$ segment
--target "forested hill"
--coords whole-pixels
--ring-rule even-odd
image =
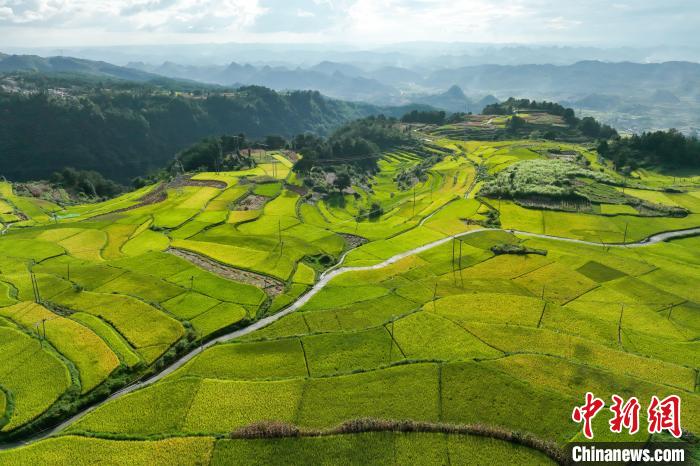
[[[20,71],[50,73],[79,73],[98,77],[113,78],[144,82],[159,79],[158,75],[135,69],[114,65],[106,62],[59,56],[50,57],[46,58],[34,55],[8,55],[0,54],[0,72],[4,73]]]
[[[65,167],[73,167],[84,170],[95,170],[112,179],[122,182],[162,167],[170,161],[175,153],[206,136],[244,133],[251,138],[260,138],[272,134],[287,136],[308,132],[324,135],[348,120],[379,113],[400,116],[408,107],[382,108],[366,104],[350,103],[326,98],[317,92],[303,91],[280,93],[261,87],[246,87],[235,90],[183,84],[136,83],[66,75],[51,76],[35,73],[0,75],[0,175],[13,180],[42,179]]]

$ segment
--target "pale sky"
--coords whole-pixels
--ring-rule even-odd
[[[225,42],[322,43],[345,43],[363,45],[416,41],[503,43],[547,43],[609,46],[628,45],[699,45],[700,0],[414,0],[0,0],[0,46],[69,46]]]

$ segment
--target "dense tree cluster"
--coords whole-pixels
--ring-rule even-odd
[[[78,170],[68,167],[57,172],[53,173],[50,179],[51,183],[58,187],[65,189],[69,193],[95,198],[95,197],[104,198],[112,197],[122,192],[125,188],[116,183],[103,177],[100,173],[88,170]]]
[[[277,135],[269,135],[265,137],[263,146],[267,149],[272,150],[284,149],[288,145],[287,141],[284,137]]]
[[[431,155],[422,159],[419,163],[408,168],[401,169],[393,178],[400,190],[407,190],[414,186],[418,182],[425,182],[428,178],[428,172],[430,168],[440,161],[441,157],[437,155]]]
[[[424,111],[414,110],[410,112],[405,114],[401,119],[402,122],[407,123],[414,123],[435,124],[440,125],[445,123],[446,119],[446,113],[443,111]]]
[[[593,118],[589,117],[580,118],[576,117],[574,110],[570,108],[566,108],[558,103],[525,99],[516,99],[511,97],[506,101],[489,105],[484,108],[483,114],[492,115],[512,115],[519,112],[544,112],[553,115],[560,116],[569,127],[587,138],[600,139],[607,139],[618,136],[616,130],[608,125],[602,124]],[[514,121],[517,116],[513,116],[508,124],[508,128],[511,133],[516,132],[525,128],[525,121]],[[549,132],[551,136],[556,136],[556,132],[552,128]]]
[[[526,122],[523,118],[516,116],[518,115],[514,115],[507,121],[506,127],[509,132],[516,133],[522,129],[526,127]]]
[[[576,117],[573,109],[564,107],[558,103],[543,101],[538,101],[526,99],[516,99],[512,97],[500,103],[495,103],[485,106],[482,113],[486,115],[509,115],[519,111],[527,110],[528,111],[541,111],[554,115],[561,116],[569,124],[573,123]]]
[[[634,169],[640,166],[653,166],[669,168],[700,167],[700,141],[695,137],[688,137],[675,130],[666,131],[646,132],[639,135],[634,135],[628,138],[617,138],[610,142],[602,141],[597,148],[600,155],[612,160],[618,168],[625,168]]]
[[[179,152],[170,166],[170,170],[179,169],[186,172],[193,171],[229,171],[254,167],[255,163],[247,153],[245,147],[249,145],[244,134],[233,136],[208,137]]]
[[[307,172],[313,167],[319,165],[338,165],[349,164],[365,170],[375,170],[377,166],[377,159],[382,150],[412,142],[411,136],[398,128],[397,120],[380,115],[357,120],[340,127],[327,139],[306,134],[297,136],[292,143],[293,148],[301,152],[303,157],[295,166],[296,171]]]
[[[618,135],[617,131],[609,125],[602,124],[592,117],[585,117],[581,119],[577,119],[576,128],[584,135],[591,138],[600,139],[607,139],[619,136]]]

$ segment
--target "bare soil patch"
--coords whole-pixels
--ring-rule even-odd
[[[255,286],[261,289],[272,298],[284,292],[285,284],[281,281],[267,276],[225,265],[203,256],[192,252],[176,248],[170,248],[165,251],[179,257],[203,269],[227,279]]]
[[[153,204],[163,202],[167,198],[166,185],[161,183],[160,185],[139,199],[139,203],[129,207],[122,209],[125,210],[130,210],[139,207]]]
[[[188,177],[180,177],[168,183],[168,188],[174,188],[187,186],[204,187],[211,187],[221,189],[225,189],[228,185],[224,182],[216,180],[195,180]]]
[[[262,208],[265,204],[269,198],[262,196],[253,194],[249,194],[235,204],[236,210],[258,210]]]
[[[285,157],[293,163],[297,162],[300,158],[297,152],[289,150],[283,150],[282,152]]]
[[[300,186],[286,183],[285,182],[284,187],[286,189],[302,196],[306,195],[309,191],[307,187],[303,186]]]
[[[344,233],[340,233],[340,237],[341,235],[347,243],[349,249],[353,249],[362,245],[368,242],[366,238],[359,236],[351,234]]]

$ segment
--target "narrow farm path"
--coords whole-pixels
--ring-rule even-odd
[[[670,239],[696,236],[700,235],[700,227],[658,233],[636,242],[622,243],[606,243],[594,242],[550,235],[526,232],[517,230],[503,230],[519,235],[574,243],[588,245],[607,247],[641,247],[664,242]]]
[[[658,233],[640,241],[622,244],[605,244],[574,239],[527,232],[516,230],[492,229],[481,228],[451,236],[405,251],[389,258],[382,262],[369,266],[356,266],[340,267],[328,270],[321,275],[319,281],[306,293],[280,312],[266,317],[248,326],[216,338],[185,355],[152,377],[132,384],[116,392],[106,399],[92,406],[88,407],[56,426],[37,433],[32,437],[16,443],[0,445],[0,450],[5,450],[33,443],[58,433],[105,403],[116,399],[157,382],[171,374],[199,354],[205,349],[246,335],[267,326],[299,309],[324,288],[333,278],[348,272],[373,270],[380,269],[397,262],[405,258],[434,248],[449,242],[455,239],[486,231],[503,231],[523,236],[603,247],[641,247],[655,244],[672,239],[700,235],[700,226],[695,228]]]

